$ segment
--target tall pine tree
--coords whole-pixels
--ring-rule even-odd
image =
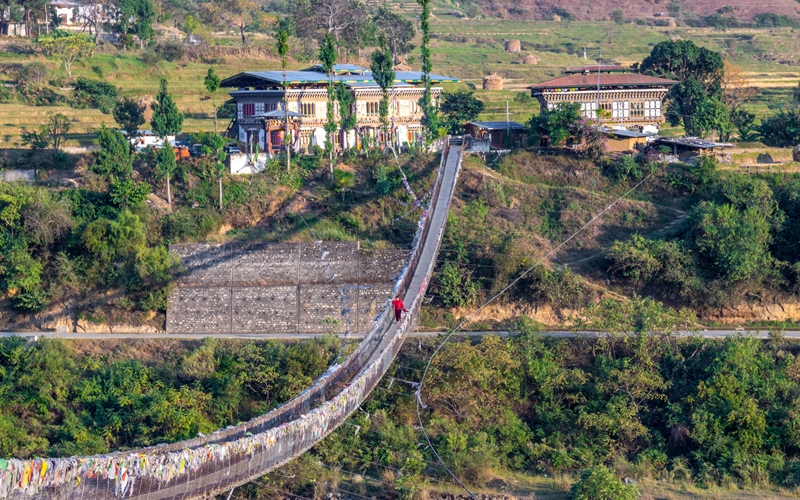
[[[421,51],[423,81],[425,88],[423,96],[419,103],[424,115],[421,123],[428,129],[429,140],[438,138],[438,116],[436,106],[432,103],[431,84],[430,74],[432,69],[432,64],[430,54],[430,27],[429,23],[430,13],[430,0],[417,0],[418,4],[423,8],[420,16],[422,36]]]
[[[154,134],[163,139],[163,148],[171,150],[171,146],[167,140],[167,136],[177,134],[182,130],[183,115],[178,109],[174,100],[168,92],[166,78],[162,77],[160,80],[160,90],[151,106],[153,111],[151,126]],[[166,153],[162,157],[164,166],[158,165],[166,177],[167,187],[168,204],[171,206],[171,188],[170,183],[171,175],[175,169],[170,167],[174,160],[174,152],[169,159],[170,154]]]
[[[372,53],[372,60],[371,69],[374,81],[378,84],[381,90],[382,97],[379,108],[379,115],[383,130],[384,146],[388,151],[389,144],[388,142],[389,130],[388,122],[389,102],[389,90],[393,87],[395,76],[392,53],[382,42],[382,47]]]
[[[333,84],[333,79],[334,67],[336,60],[336,49],[334,39],[330,32],[327,32],[320,48],[319,56],[323,69],[328,76],[328,83],[327,94],[328,98],[327,107],[327,122],[324,127],[326,134],[326,148],[329,154],[329,162],[331,179],[333,179],[333,157],[335,145],[335,134],[337,127],[334,110],[335,94]]]
[[[281,26],[276,34],[276,48],[278,53],[281,58],[281,64],[283,72],[283,82],[282,86],[284,91],[285,132],[284,138],[284,142],[286,153],[286,163],[287,173],[290,172],[290,155],[289,132],[288,92],[286,74],[287,58],[289,50],[288,37],[288,33],[285,27]],[[271,151],[267,153],[271,154]]]

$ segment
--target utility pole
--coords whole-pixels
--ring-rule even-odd
[[[598,62],[598,69],[597,92],[597,105],[596,116],[599,128],[601,123],[600,114],[600,99],[601,77],[602,51],[602,48],[601,47]]]

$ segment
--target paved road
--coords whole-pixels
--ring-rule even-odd
[[[183,334],[151,333],[146,334],[136,333],[88,333],[82,332],[74,333],[52,332],[20,332],[2,331],[0,337],[52,338],[75,339],[126,340],[159,339],[186,340],[197,340],[209,337],[224,339],[242,339],[305,340],[325,336],[321,334]],[[702,336],[708,338],[721,338],[734,335],[743,334],[753,335],[759,338],[768,338],[771,332],[767,330],[703,330],[696,332],[675,332],[674,335],[683,337],[694,336]],[[582,336],[597,337],[599,332],[545,331],[542,336],[565,337],[575,337]],[[505,337],[515,333],[508,331],[477,331],[473,332],[458,332],[464,336],[483,336],[491,334]],[[411,337],[434,337],[445,333],[435,331],[413,332]],[[800,339],[800,330],[782,331],[783,336],[787,338]],[[363,337],[359,335],[348,335],[347,338],[358,339]],[[338,338],[345,338],[344,334],[338,334]]]

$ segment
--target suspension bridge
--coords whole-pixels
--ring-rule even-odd
[[[433,187],[430,206],[422,214],[414,240],[409,261],[397,281],[393,295],[402,297],[410,313],[397,323],[388,304],[354,352],[338,365],[334,365],[308,388],[289,402],[256,419],[190,440],[140,449],[95,456],[45,459],[0,459],[0,499],[48,499],[81,500],[124,498],[147,500],[182,500],[211,498],[266,474],[304,453],[342,424],[359,407],[385,374],[408,334],[412,318],[418,312],[434,267],[461,164],[462,142],[461,138],[450,138],[445,145]]]

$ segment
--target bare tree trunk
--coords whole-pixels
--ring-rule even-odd
[[[170,207],[171,209],[171,195],[170,180],[170,176],[168,173],[166,177],[167,183],[167,190],[168,204]]]
[[[217,120],[217,115],[218,111],[217,109],[215,97],[212,101],[214,108],[214,119],[215,131],[215,135],[219,134],[218,133]]]
[[[222,182],[222,177],[219,177],[218,182],[219,180],[219,207],[221,213],[223,209],[223,203]]]
[[[246,45],[245,29],[246,27],[244,23],[241,23],[239,27],[242,45]]]

